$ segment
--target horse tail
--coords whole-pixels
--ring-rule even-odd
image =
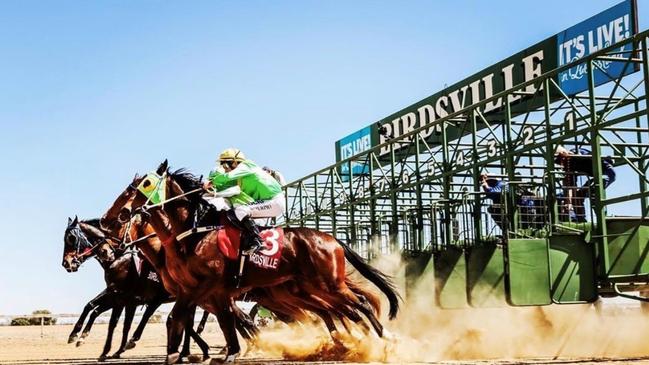
[[[400,297],[393,282],[390,277],[371,266],[345,243],[336,238],[334,239],[343,247],[345,257],[360,274],[375,285],[385,294],[388,299],[390,308],[389,313],[390,320],[395,318],[399,309],[399,301]]]
[[[381,313],[381,302],[379,296],[374,292],[368,289],[353,281],[348,277],[345,281],[346,285],[350,288],[351,291],[357,295],[361,295],[366,298],[371,307],[374,309],[379,317]]]

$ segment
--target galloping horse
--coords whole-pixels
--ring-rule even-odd
[[[325,310],[337,316],[343,316],[357,323],[363,322],[359,312],[367,318],[380,337],[384,329],[377,318],[378,308],[377,302],[360,293],[360,287],[354,284],[356,291],[351,290],[348,284],[352,279],[346,277],[345,258],[349,261],[359,273],[375,285],[387,296],[390,306],[390,319],[394,318],[398,312],[399,298],[393,285],[385,275],[368,265],[345,244],[328,234],[307,228],[284,228],[283,233],[281,257],[275,270],[249,265],[239,288],[230,285],[228,269],[233,263],[222,250],[229,239],[223,232],[233,227],[224,213],[211,211],[199,219],[199,224],[210,225],[218,224],[220,228],[186,237],[180,244],[177,239],[177,235],[195,229],[194,219],[203,202],[199,194],[201,183],[192,175],[182,171],[170,173],[165,160],[154,173],[134,180],[117,199],[101,220],[102,226],[107,227],[120,221],[124,222],[136,213],[148,221],[161,241],[165,251],[165,267],[180,289],[171,316],[174,320],[168,329],[168,362],[175,360],[186,315],[177,309],[191,303],[198,304],[216,315],[227,342],[226,362],[233,362],[241,349],[234,328],[234,317],[228,309],[232,299],[254,288],[272,288],[282,284],[291,284],[296,303],[308,310]],[[137,188],[157,180],[155,188],[167,199],[149,210],[147,204],[150,200]]]
[[[164,289],[151,265],[145,260],[137,258],[137,253],[116,249],[111,241],[99,227],[99,220],[78,221],[75,216],[75,220],[69,219],[64,238],[63,266],[69,272],[76,272],[82,263],[90,257],[96,257],[103,269],[106,283],[106,288],[86,304],[68,339],[69,344],[76,340],[86,318],[90,313],[90,317],[77,343],[79,347],[88,335],[97,316],[112,308],[106,341],[99,362],[111,358],[118,358],[125,350],[135,347],[149,319],[161,304],[174,301],[172,296]],[[114,330],[123,310],[125,311],[122,340],[119,349],[111,357],[106,356],[110,350]],[[209,348],[205,342],[190,329],[186,333],[183,349],[181,356],[189,356],[190,337],[194,338],[203,351],[203,358],[207,357]],[[131,339],[127,343],[128,333],[138,304],[147,306],[142,318]],[[137,270],[136,261],[141,261],[141,269]]]
[[[292,282],[269,288],[257,288],[247,292],[243,298],[236,298],[240,300],[254,301],[269,309],[281,320],[286,322],[298,321],[303,322],[309,322],[313,319],[301,307],[306,306],[321,318],[331,333],[336,330],[335,324],[325,308],[306,302],[297,300],[294,294],[296,290]],[[128,222],[130,226],[128,237],[130,241],[125,241],[125,243],[139,247],[143,252],[148,253],[147,257],[153,257],[152,262],[156,263],[156,269],[163,273],[167,272],[165,267],[159,263],[164,262],[164,258],[156,259],[152,252],[162,252],[165,248],[161,248],[159,240],[154,238],[142,239],[155,234],[152,227],[141,220],[135,219]],[[237,317],[237,329],[249,343],[249,345],[253,344],[257,333],[254,323],[249,323],[250,319],[236,305],[232,305],[232,309]],[[346,284],[356,293],[365,296],[372,303],[372,307],[380,308],[380,300],[373,294],[358,286],[347,278]],[[209,312],[205,311],[197,330],[199,334],[204,326]],[[116,223],[112,226],[119,226],[122,231],[125,226]],[[346,324],[344,317],[338,316],[342,323]],[[349,332],[349,327],[345,327]]]

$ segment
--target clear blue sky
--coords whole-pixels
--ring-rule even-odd
[[[243,149],[252,160],[281,169],[290,181],[334,162],[334,141],[433,93],[508,56],[612,6],[619,1],[565,0],[523,1],[298,1],[56,1],[0,1],[0,155],[3,161],[0,170],[0,246],[3,258],[0,264],[0,314],[25,313],[42,307],[57,312],[79,312],[85,302],[104,287],[99,264],[89,260],[78,273],[69,274],[61,267],[62,239],[68,216],[99,217],[136,172],[148,172],[166,157],[174,167],[186,167],[197,173],[208,173],[219,151],[232,145]],[[640,30],[646,29],[649,6],[639,3]]]

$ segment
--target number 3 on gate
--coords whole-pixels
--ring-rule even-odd
[[[266,256],[273,256],[278,252],[279,248],[279,244],[278,240],[280,236],[278,231],[274,228],[264,231],[263,234],[264,243],[270,243],[270,248],[266,244],[266,248],[258,252]],[[267,232],[271,234],[267,234]]]

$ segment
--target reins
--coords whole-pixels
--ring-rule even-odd
[[[150,205],[147,205],[150,199],[147,199],[147,201],[140,209],[145,212],[152,209],[165,206],[163,205],[170,202],[187,196],[204,190],[202,187],[201,187],[179,195],[173,197],[165,200],[159,203]]]
[[[130,246],[131,246],[155,236],[157,234],[154,232],[139,238],[133,240],[130,233],[132,225],[136,216],[134,214],[128,222],[125,230],[124,235],[119,246],[120,249],[125,249]],[[131,240],[127,241],[127,239],[128,238]]]

